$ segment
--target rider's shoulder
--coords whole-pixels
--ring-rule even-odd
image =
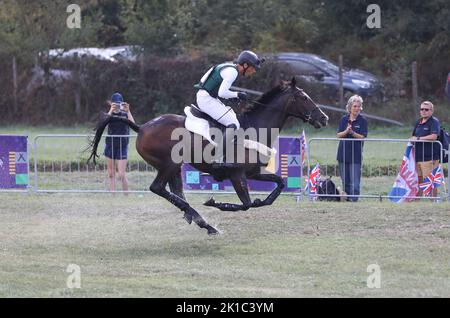
[[[231,63],[224,63],[219,65],[220,69],[220,73],[223,74],[228,74],[233,75],[238,74],[238,71],[236,67],[236,64],[234,64],[230,62]]]

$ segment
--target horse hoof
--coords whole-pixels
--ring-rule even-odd
[[[257,198],[257,199],[254,200],[253,204],[258,206],[261,205],[262,205],[262,201],[261,200]]]
[[[213,206],[215,205],[215,201],[213,197],[211,197],[211,198],[207,200],[204,204],[206,206]]]
[[[183,218],[189,223],[187,224],[191,224],[192,222],[192,216],[190,214],[186,213],[185,212]]]
[[[220,233],[217,229],[209,225],[208,224],[207,229],[208,233],[206,234],[211,235],[219,235]]]

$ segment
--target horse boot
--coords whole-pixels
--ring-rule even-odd
[[[212,163],[212,168],[214,169],[235,168],[239,165],[236,163],[230,162],[226,162],[226,151],[227,147],[234,147],[234,133],[237,128],[236,124],[233,124],[226,126],[223,141],[223,156],[216,161]]]

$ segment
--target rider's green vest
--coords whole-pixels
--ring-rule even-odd
[[[220,74],[221,70],[227,67],[232,67],[236,69],[237,71],[237,67],[235,64],[229,63],[225,63],[215,66],[203,84],[201,81],[193,86],[198,89],[203,89],[207,91],[212,97],[217,98],[219,89],[223,81],[223,79]]]

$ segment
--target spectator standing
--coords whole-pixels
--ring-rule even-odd
[[[361,114],[363,103],[363,99],[358,95],[354,95],[349,98],[346,106],[347,114],[340,119],[337,134],[337,138],[341,138],[358,139],[358,141],[350,140],[344,140],[339,142],[337,156],[337,160],[339,164],[339,169],[343,187],[348,196],[346,200],[356,202],[360,193],[360,185],[362,161],[362,153],[364,143],[359,140],[366,138],[368,134],[368,124],[366,119]]]
[[[129,135],[129,127],[125,123],[119,122],[113,122],[108,125],[108,137],[106,137],[104,154],[107,160],[107,165],[109,181],[110,191],[115,191],[116,187],[116,172],[122,184],[122,191],[128,191],[128,181],[126,175],[126,168],[128,156],[128,149],[129,137],[120,137],[117,135]],[[115,93],[111,96],[110,107],[108,115],[112,115],[127,118],[131,121],[135,122],[130,109],[130,105],[123,101],[123,96],[119,93]]]
[[[434,105],[429,101],[423,101],[420,106],[420,115],[421,117],[416,123],[410,140],[414,142],[415,157],[416,163],[416,170],[418,174],[418,181],[420,185],[423,181],[423,179],[430,175],[434,168],[436,168],[439,164],[441,150],[438,143],[426,142],[419,142],[419,140],[428,141],[433,141],[437,140],[440,132],[440,124],[438,119],[433,116],[434,110]],[[433,197],[437,196],[437,188],[433,188]],[[420,188],[417,196],[422,196],[422,191]]]

